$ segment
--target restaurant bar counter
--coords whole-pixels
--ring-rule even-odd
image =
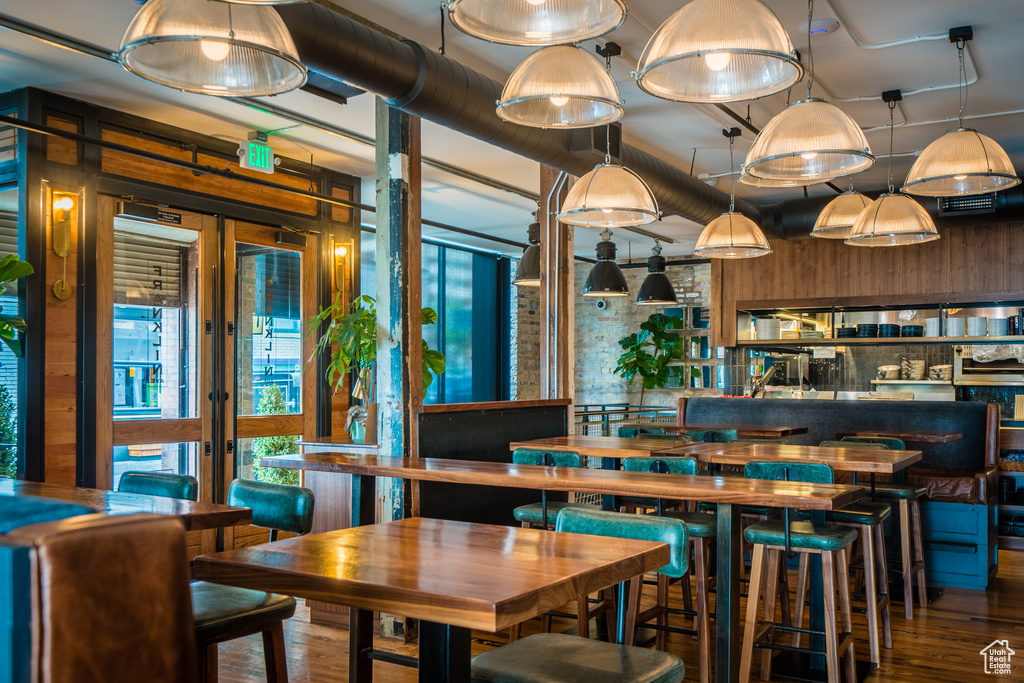
[[[874,430],[960,433],[962,437],[944,443],[908,442],[906,447],[923,451],[922,461],[906,471],[907,482],[926,487],[927,493],[921,507],[929,585],[985,589],[996,569],[998,528],[996,521],[998,496],[999,406],[977,402],[813,401],[698,397],[678,400],[677,424],[701,423],[758,425],[763,424],[795,424],[808,426],[808,433],[787,437],[791,444],[816,445],[841,435]]]

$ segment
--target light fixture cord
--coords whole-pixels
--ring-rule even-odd
[[[811,95],[811,89],[813,84],[814,78],[813,52],[811,44],[812,29],[813,9],[813,0],[808,0],[808,27],[807,31],[808,47],[808,74],[807,97],[809,99]]]
[[[730,135],[729,139],[730,143],[730,172],[734,171],[734,136]],[[735,189],[736,181],[734,180],[731,188],[729,213],[734,212]]]
[[[228,8],[229,30],[229,39],[234,39],[235,35],[233,29],[233,24],[232,7],[231,3],[228,3]]]
[[[957,44],[959,64],[960,88],[959,128],[963,128],[964,111],[967,103],[967,91],[968,87],[967,82],[965,67],[964,55],[965,41],[961,39],[957,39]]]
[[[443,57],[445,54],[445,8],[443,3],[439,5],[440,15],[440,35],[441,43],[439,48],[439,52]]]
[[[604,163],[607,165],[610,164],[610,134],[611,124],[606,125],[606,150],[605,159]]]
[[[892,166],[893,151],[894,111],[896,105],[896,101],[887,102],[890,113],[890,146],[888,168],[888,183],[889,195],[894,193]]]

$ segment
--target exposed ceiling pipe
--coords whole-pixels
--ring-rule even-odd
[[[592,150],[573,152],[571,131],[547,130],[525,127],[503,121],[495,112],[495,103],[500,97],[503,85],[415,42],[396,40],[315,3],[276,5],[293,37],[303,63],[313,71],[377,94],[392,106],[579,177],[590,171],[603,158]],[[706,224],[729,209],[729,195],[711,187],[666,162],[633,147],[621,145],[619,160],[648,183],[663,211]],[[758,207],[747,201],[736,199],[736,209],[756,221],[761,217]]]

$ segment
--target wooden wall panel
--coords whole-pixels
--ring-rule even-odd
[[[317,200],[274,189],[255,186],[239,180],[209,175],[195,176],[191,170],[154,162],[127,154],[103,149],[102,156],[103,172],[231,199],[239,201],[312,216],[317,215],[318,205]],[[164,144],[106,128],[101,135],[104,140],[183,160],[192,161],[192,152],[172,145]],[[310,180],[281,173],[270,176],[257,172],[240,169],[237,162],[200,153],[196,163],[222,168],[227,167],[240,175],[266,180],[303,190],[309,189]]]
[[[352,220],[352,209],[348,207],[339,205],[331,205],[331,219],[337,222],[347,224]],[[347,188],[337,187],[333,187],[331,191],[332,196],[346,200],[351,200],[352,196],[352,192]]]
[[[77,142],[54,136],[45,136],[45,157],[47,162],[53,162],[76,167],[79,163],[78,153],[79,147]],[[79,126],[76,121],[48,115],[44,124],[48,126],[75,133],[80,133]]]
[[[713,313],[712,344],[732,347],[736,341],[736,311],[745,309],[790,307],[899,305],[982,302],[1024,298],[1024,269],[1018,266],[1024,254],[1024,223],[1014,222],[975,227],[957,227],[941,230],[941,239],[934,242],[904,247],[851,247],[838,240],[775,240],[771,242],[774,253],[766,257],[713,263],[711,288]]]

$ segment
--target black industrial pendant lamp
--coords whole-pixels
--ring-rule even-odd
[[[665,273],[666,267],[666,260],[661,254],[662,249],[660,242],[656,239],[652,255],[648,260],[648,266],[649,274],[645,279],[640,289],[636,303],[638,305],[665,306],[678,304],[674,288]]]
[[[540,226],[538,222],[532,222],[528,228],[528,239],[529,245],[524,251],[518,263],[513,283],[517,286],[540,287]]]
[[[615,261],[616,251],[615,244],[611,241],[612,231],[606,227],[601,233],[602,241],[597,244],[596,250],[598,261],[593,267],[586,281],[583,293],[583,297],[626,297],[629,293],[628,286],[623,273]]]

